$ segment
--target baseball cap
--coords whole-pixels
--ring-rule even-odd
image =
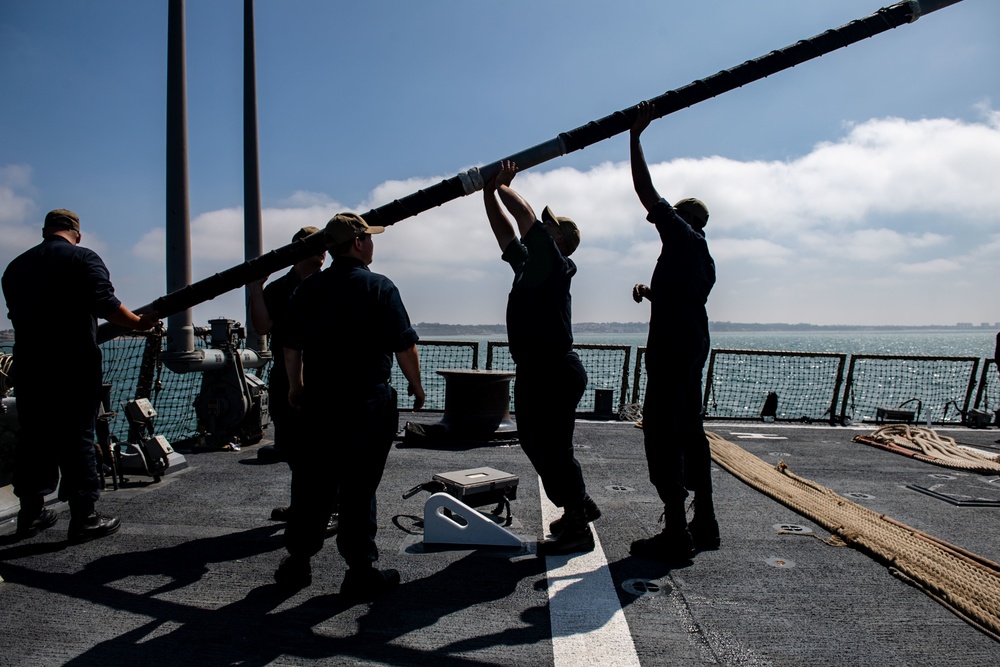
[[[304,226],[294,234],[292,238],[292,242],[298,241],[319,231],[318,227],[312,226]]]
[[[43,227],[43,230],[72,230],[78,232],[80,231],[80,223],[79,216],[75,213],[67,209],[56,209],[51,211],[46,215]]]
[[[698,227],[705,227],[709,218],[709,213],[707,207],[701,200],[694,198],[687,198],[679,201],[674,204],[674,208],[690,225]]]
[[[565,241],[567,250],[566,255],[569,256],[576,250],[580,243],[580,232],[578,226],[571,218],[555,216],[551,211],[550,207],[546,206],[542,213],[542,222],[554,222]]]
[[[325,235],[328,247],[335,247],[364,234],[380,234],[386,229],[382,226],[369,226],[360,215],[348,212],[335,215],[327,224],[325,230]]]

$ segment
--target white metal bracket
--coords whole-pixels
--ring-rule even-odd
[[[486,516],[447,493],[439,492],[430,496],[424,504],[424,544],[453,544],[520,547],[524,545],[518,537]]]

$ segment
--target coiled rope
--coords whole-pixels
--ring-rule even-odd
[[[783,461],[774,467],[736,445],[709,432],[712,457],[716,462],[742,481],[818,524],[851,546],[862,550],[888,566],[891,573],[926,593],[960,617],[1000,642],[1000,565],[847,500],[825,487],[791,473]]]
[[[929,428],[913,427],[907,424],[894,424],[884,426],[867,435],[856,436],[853,441],[874,446],[921,460],[940,466],[983,473],[1000,473],[1000,457],[977,452],[959,446],[953,438],[941,435]]]

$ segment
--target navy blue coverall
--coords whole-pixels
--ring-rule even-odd
[[[515,274],[507,305],[507,329],[511,355],[516,365],[514,396],[518,436],[523,449],[542,481],[546,495],[558,507],[582,505],[587,494],[581,467],[574,454],[573,441],[576,407],[586,387],[587,374],[578,356],[573,350],[570,284],[577,270],[574,262],[561,254],[552,237],[537,220],[522,239],[512,239],[501,257],[512,266]]]
[[[69,503],[72,517],[88,517],[99,495],[99,480],[95,455],[95,418],[102,396],[102,356],[96,340],[97,318],[108,319],[122,303],[116,298],[106,265],[96,253],[53,234],[12,261],[3,274],[2,285],[10,319],[14,327],[15,392],[20,432],[16,453],[13,486],[23,508],[36,504],[59,485],[59,499]]]

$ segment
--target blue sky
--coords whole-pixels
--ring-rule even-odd
[[[1000,2],[965,0],[906,25],[658,120],[643,135],[658,190],[670,200],[697,195],[713,211],[707,235],[719,272],[708,310],[711,320],[834,324],[944,324],[1000,321],[997,260],[1000,237]],[[883,6],[876,0],[771,0],[753,3],[718,0],[448,2],[256,0],[257,74],[265,248],[281,246],[304,224],[322,225],[338,210],[365,211],[476,165],[492,162],[613,112],[868,14]],[[37,241],[45,211],[65,206],[81,214],[85,244],[103,255],[122,301],[135,308],[164,294],[165,144],[167,0],[0,0],[0,266]],[[242,0],[187,2],[187,43],[190,204],[195,280],[242,262]],[[648,281],[660,244],[631,187],[625,134],[519,174],[513,183],[539,211],[546,205],[577,220],[583,235],[573,292],[575,321],[643,321],[649,312],[629,299],[632,283]],[[413,322],[502,323],[509,280],[477,193],[395,225],[376,240],[374,268],[397,282]],[[239,290],[195,309],[196,324],[221,315],[246,321]]]

